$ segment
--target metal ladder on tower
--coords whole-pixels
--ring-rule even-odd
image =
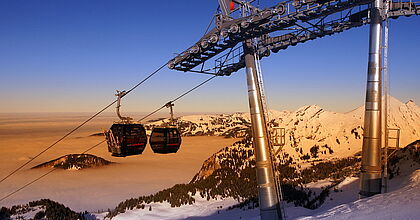
[[[271,131],[269,130],[270,128],[269,123],[266,122],[270,120],[269,114],[269,110],[267,106],[267,102],[266,97],[264,90],[264,86],[261,68],[260,60],[257,53],[255,53],[254,56],[254,61],[256,65],[256,69],[259,83],[259,88],[261,96],[264,116],[265,118],[265,123],[268,131],[267,132],[270,152],[270,156],[273,169],[275,177],[275,181],[277,192],[278,199],[280,204],[281,212],[283,216],[281,217],[285,220],[286,218],[284,207],[281,203],[283,203],[283,194],[281,188],[281,184],[279,172],[278,172],[276,164],[276,159],[275,157],[279,151],[275,153],[272,142],[273,142],[272,135]],[[255,43],[256,39],[255,38],[254,45],[259,45]]]

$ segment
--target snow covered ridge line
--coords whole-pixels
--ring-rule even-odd
[[[245,118],[243,113],[235,113],[233,114],[205,115],[198,115],[184,116],[176,119],[178,127],[180,131],[183,136],[214,136],[237,137],[243,137],[247,133],[250,128],[250,124],[249,119]],[[153,120],[149,123],[145,125],[146,130],[150,132],[153,127],[160,126],[168,125],[170,121],[167,119],[162,119],[160,120]]]
[[[286,142],[283,151],[291,156],[294,161],[306,161],[310,159],[322,159],[351,157],[361,151],[363,130],[364,105],[352,111],[345,113],[338,113],[327,111],[316,105],[309,105],[301,108],[293,112],[269,110],[270,124],[285,128],[286,132]],[[184,116],[177,118],[180,130],[184,136],[203,135],[233,137],[244,137],[250,133],[250,118],[248,113],[235,113],[233,114],[205,115],[196,115]],[[391,97],[390,104],[389,127],[394,128],[399,128],[401,132],[400,144],[404,146],[420,138],[420,108],[412,101],[403,103],[396,99]],[[150,131],[153,127],[168,123],[169,119],[163,119],[146,124],[145,127]]]

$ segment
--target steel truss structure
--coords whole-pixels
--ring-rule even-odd
[[[223,20],[222,15],[217,15],[215,27],[211,30],[192,46],[168,62],[168,67],[175,70],[222,75],[229,75],[245,67],[244,55],[242,45],[237,45],[247,39],[258,38],[258,54],[260,58],[267,57],[272,53],[276,53],[287,48],[307,41],[342,32],[346,30],[370,23],[370,6],[373,1],[369,0],[317,0],[293,1],[280,1],[276,6],[262,10],[256,9],[252,15],[235,19],[231,18]],[[390,2],[388,12],[382,11],[381,16],[383,20],[387,17],[395,18],[420,14],[420,1],[416,1],[403,1]],[[221,55],[210,65],[204,66],[206,61],[216,56]]]

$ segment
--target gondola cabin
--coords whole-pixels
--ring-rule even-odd
[[[121,157],[136,155],[142,154],[146,146],[147,142],[147,138],[145,130],[142,124],[122,123],[114,123],[108,131],[105,131],[105,134],[108,145],[108,151],[112,153],[112,156]]]
[[[179,150],[181,143],[181,136],[179,131],[177,128],[167,127],[161,127],[157,128],[153,128],[150,138],[150,144],[152,149],[154,153],[165,154],[171,153],[175,153]]]

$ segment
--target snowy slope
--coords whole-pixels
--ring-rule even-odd
[[[295,207],[290,204],[285,204],[285,210],[287,219],[408,219],[417,219],[420,214],[420,169],[415,171],[407,177],[402,176],[391,181],[391,192],[359,200],[357,196],[359,179],[352,177],[348,178],[336,187],[336,191],[331,196],[332,200],[330,200],[321,208],[315,210],[311,210],[300,207]],[[196,196],[197,202],[194,204],[173,208],[167,203],[153,203],[142,209],[129,210],[113,218],[117,220],[132,220],[136,219],[161,220],[189,219],[190,220],[211,220],[215,219],[222,220],[240,219],[247,220],[259,220],[259,208],[250,209],[249,208],[228,210],[229,206],[233,205],[238,202],[230,198],[222,200],[216,200],[212,199],[209,201]],[[312,187],[321,187],[322,183],[316,185],[315,183]],[[149,212],[149,207],[153,208]],[[103,217],[104,215],[97,217]]]
[[[218,211],[224,211],[228,207],[237,203],[238,202],[231,198],[221,200],[223,199],[216,200],[212,199],[208,201],[204,199],[199,196],[194,196],[197,202],[192,205],[187,205],[175,208],[171,208],[170,204],[165,202],[163,203],[152,203],[148,205],[143,209],[139,209],[129,210],[124,213],[118,215],[111,219],[120,220],[134,220],[139,219],[162,220],[168,220],[185,219],[192,216],[209,216],[213,214]],[[151,210],[148,209],[151,207]]]
[[[419,219],[420,215],[420,170],[416,170],[411,176],[410,181],[406,186],[389,193],[377,195],[373,197],[359,200],[350,203],[339,205],[325,212],[317,214],[313,216],[300,218],[298,219],[372,219],[402,219],[411,220]]]

